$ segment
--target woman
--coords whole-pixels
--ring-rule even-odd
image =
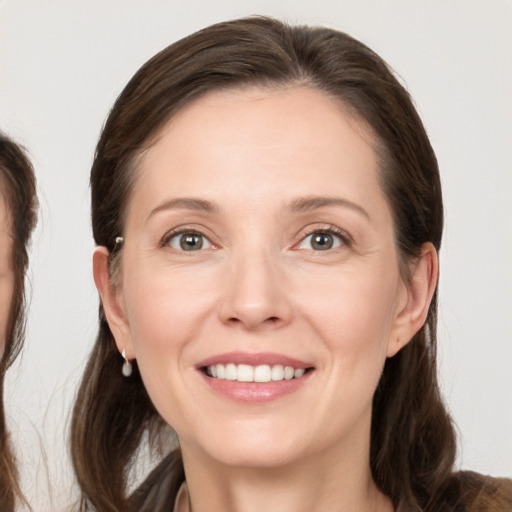
[[[410,511],[470,510],[491,495],[498,508],[511,497],[509,484],[468,473],[454,474],[455,440],[451,421],[441,401],[436,376],[436,293],[443,214],[437,161],[411,100],[378,55],[345,34],[324,28],[290,27],[269,18],[250,18],[211,26],[170,46],[146,63],[131,80],[114,105],[100,138],[91,174],[93,231],[97,247],[93,258],[94,278],[101,297],[99,334],[84,375],[73,414],[71,445],[74,468],[82,493],[82,510],[224,510],[351,510]],[[143,436],[167,425],[176,431],[179,444],[130,497],[127,488],[128,473]]]
[[[37,205],[35,178],[32,166],[22,149],[7,137],[0,133],[0,296],[1,300],[0,321],[0,454],[0,509],[7,512],[14,510],[16,498],[24,500],[17,482],[17,474],[14,457],[10,448],[4,412],[3,391],[5,373],[20,351],[23,343],[25,326],[24,309],[25,304],[24,283],[28,262],[27,248],[31,234],[35,226]]]

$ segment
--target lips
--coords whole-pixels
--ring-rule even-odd
[[[237,352],[215,355],[201,362],[196,367],[201,373],[211,389],[235,401],[258,403],[276,399],[298,390],[309,378],[314,369],[311,364],[291,357],[273,353],[262,353],[252,354]]]
[[[210,357],[200,362],[195,367],[200,368],[221,364],[225,365],[230,363],[235,364],[246,364],[252,366],[267,365],[271,366],[276,365],[290,366],[296,369],[304,369],[312,367],[313,365],[295,358],[275,353],[267,352],[255,353],[231,352]]]

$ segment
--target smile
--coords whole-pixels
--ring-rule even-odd
[[[208,387],[217,394],[236,402],[256,404],[260,404],[277,399],[296,392],[310,382],[312,376],[315,372],[315,366],[311,363],[281,354],[269,352],[259,353],[231,352],[213,356],[201,361],[196,367]]]
[[[253,366],[246,364],[241,364],[230,363],[226,364],[221,364],[211,365],[206,367],[206,374],[210,377],[217,379],[242,382],[248,382],[265,383],[273,381],[277,381],[297,379],[303,376],[308,369],[302,368],[295,368],[291,366],[285,366],[280,364],[272,365],[265,364],[263,365]]]

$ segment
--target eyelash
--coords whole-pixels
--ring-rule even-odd
[[[329,225],[327,226],[317,226],[309,228],[301,237],[300,241],[293,246],[296,247],[305,241],[310,236],[314,234],[324,234],[331,235],[339,239],[343,246],[350,247],[353,243],[353,239],[348,233],[333,225]],[[174,230],[164,235],[159,245],[163,248],[170,247],[170,243],[173,239],[182,235],[189,235],[201,237],[209,243],[211,247],[208,248],[217,248],[215,244],[205,235],[198,230],[190,228],[191,229],[181,228],[183,229]],[[331,249],[323,251],[311,249],[316,253],[327,252]],[[199,252],[182,250],[183,253],[190,252]]]
[[[211,239],[199,231],[194,229],[188,229],[184,228],[182,229],[175,230],[166,234],[162,239],[159,244],[162,248],[166,247],[170,247],[170,243],[173,239],[178,237],[182,235],[189,235],[201,237],[205,240],[214,248],[216,247],[214,243],[210,240]],[[179,251],[184,253],[189,252],[198,252],[196,251],[190,251],[182,250],[184,251]]]
[[[342,246],[350,247],[353,243],[353,239],[348,233],[333,225],[326,226],[317,226],[309,228],[303,235],[300,240],[295,246],[299,245],[302,243],[310,236],[314,234],[324,234],[331,235],[339,239],[340,239]],[[312,249],[315,253],[328,252],[328,250],[322,251]]]

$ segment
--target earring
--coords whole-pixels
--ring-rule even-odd
[[[132,372],[132,363],[128,360],[126,356],[125,349],[123,349],[122,354],[124,361],[122,368],[122,372],[123,376],[127,377],[131,376]]]

